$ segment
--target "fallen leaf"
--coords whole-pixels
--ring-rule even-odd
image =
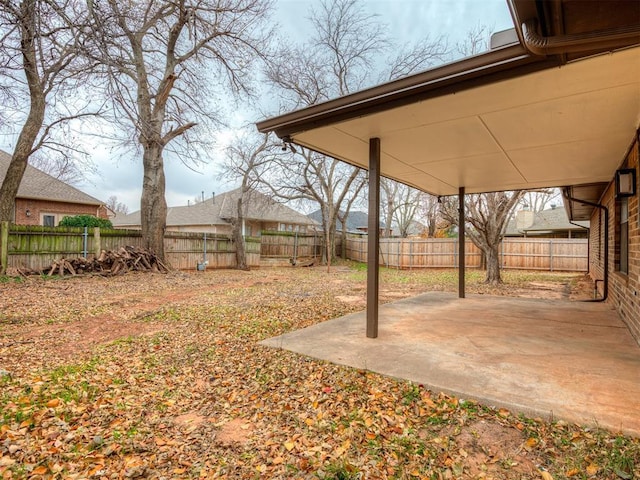
[[[42,475],[46,474],[48,470],[47,467],[43,466],[37,466],[32,472],[33,475]]]
[[[587,466],[586,471],[587,475],[592,476],[593,476],[599,472],[600,468],[597,464],[593,463],[592,463]]]

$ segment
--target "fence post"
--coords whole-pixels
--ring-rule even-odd
[[[550,239],[549,242],[549,267],[551,272],[553,272],[553,239]]]
[[[102,250],[101,243],[100,228],[98,227],[94,227],[94,253],[96,258],[99,258]]]
[[[0,225],[0,274],[5,275],[7,270],[8,264],[8,243],[9,225],[9,221],[3,221]]]
[[[207,234],[205,231],[204,235],[203,250],[203,264],[207,265]]]
[[[459,239],[456,237],[454,240],[453,264],[453,268],[455,269],[458,268],[459,264],[459,263],[457,260],[458,249],[458,245]]]
[[[82,255],[86,260],[88,253],[87,249],[88,239],[88,227],[86,226],[84,227],[83,236],[83,245]]]

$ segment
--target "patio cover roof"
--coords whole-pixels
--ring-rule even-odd
[[[464,186],[466,193],[608,183],[621,162],[640,123],[640,3],[633,1],[594,2],[575,0],[540,2],[509,0],[519,41],[474,57],[258,123],[260,132],[275,131],[282,139],[368,169],[370,138],[379,138],[381,147],[380,174],[436,195],[455,195]],[[606,4],[606,9],[594,13],[595,4]]]

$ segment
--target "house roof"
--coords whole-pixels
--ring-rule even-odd
[[[368,225],[368,215],[366,212],[358,211],[350,211],[346,219],[346,232],[362,233],[362,228],[366,229]],[[322,224],[322,214],[320,210],[316,210],[307,216],[319,224]],[[342,222],[337,220],[336,225],[337,231],[343,231]],[[342,217],[343,212],[341,212]]]
[[[17,193],[18,198],[43,200],[70,203],[94,205],[103,205],[103,202],[77,189],[34,167],[27,165]],[[1,150],[0,151],[0,183],[4,180],[11,160],[11,155]]]
[[[523,228],[517,228],[517,221],[515,217],[511,219],[505,228],[505,235],[520,235],[524,233],[532,233],[566,231],[581,231],[589,228],[589,221],[578,221],[574,223],[570,223],[567,213],[565,209],[558,207],[549,209],[538,212],[533,212],[533,222]]]
[[[235,210],[240,193],[240,188],[217,195],[202,202],[187,206],[169,207],[167,211],[167,226],[220,225],[229,225],[228,219],[236,217]],[[307,225],[314,225],[313,220],[283,204],[277,202],[267,196],[253,190],[247,194],[245,201],[246,209],[245,216],[246,220],[256,220],[283,223]],[[116,226],[141,226],[140,210],[124,216],[118,215],[111,222]]]
[[[259,122],[257,126],[261,132],[275,131],[281,138],[364,168],[368,168],[370,139],[379,137],[381,149],[380,174],[436,195],[454,195],[464,186],[466,193],[608,183],[622,160],[640,122],[640,3],[634,0],[533,2],[526,0],[507,0],[514,20],[516,41],[488,52],[334,100]]]

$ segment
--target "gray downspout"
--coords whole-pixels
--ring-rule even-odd
[[[465,209],[465,187],[459,187],[459,217],[458,221],[459,229],[459,236],[458,246],[459,250],[458,261],[458,294],[459,298],[465,298],[465,270],[466,260],[465,245],[466,241],[465,230],[465,220],[466,216]]]
[[[601,299],[585,300],[588,302],[602,302],[606,301],[608,294],[609,263],[608,259],[609,255],[609,212],[608,208],[601,204],[575,198],[569,195],[568,189],[566,187],[563,191],[563,196],[568,200],[598,208],[604,212],[604,220],[605,224],[604,235],[604,266],[603,287],[603,296]]]

